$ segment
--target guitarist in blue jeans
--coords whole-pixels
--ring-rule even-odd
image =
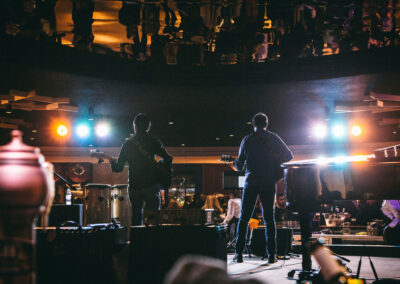
[[[277,165],[291,160],[294,157],[291,151],[277,134],[266,130],[268,125],[268,117],[263,113],[257,113],[252,120],[254,132],[244,137],[241,143],[238,158],[234,161],[234,165],[237,170],[242,171],[245,167],[245,174],[246,178],[242,198],[242,207],[238,225],[236,246],[233,261],[239,262],[243,262],[243,258],[242,254],[245,244],[248,227],[248,223],[252,215],[257,198],[259,195],[262,205],[264,222],[266,226],[266,232],[265,236],[267,244],[267,250],[268,262],[272,263],[276,262],[276,229],[274,211],[274,201],[276,189],[275,184],[281,177],[277,170]]]
[[[171,165],[173,160],[164,147],[160,140],[153,137],[148,133],[150,129],[151,125],[150,119],[144,114],[138,114],[134,119],[133,124],[135,135],[123,143],[118,159],[110,159],[111,167],[113,172],[121,172],[127,162],[129,166],[129,195],[132,206],[132,225],[141,225],[143,222],[143,208],[160,210],[161,201],[159,175],[155,156],[161,156],[162,162],[169,166]]]

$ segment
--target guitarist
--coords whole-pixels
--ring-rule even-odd
[[[276,262],[276,232],[274,212],[274,202],[276,189],[275,183],[282,178],[277,168],[281,163],[290,161],[293,157],[292,153],[286,145],[277,134],[266,130],[268,125],[268,117],[263,113],[257,113],[252,119],[252,123],[254,132],[244,137],[241,143],[238,157],[234,162],[234,166],[238,171],[242,171],[245,167],[245,184],[243,190],[241,212],[238,225],[236,246],[233,261],[239,262],[243,262],[242,252],[244,248],[248,225],[250,219],[258,196],[260,197],[263,210],[263,217],[266,228],[266,236],[268,262],[272,263]]]
[[[160,140],[153,137],[148,133],[151,126],[151,120],[144,114],[140,113],[134,119],[133,124],[135,135],[125,142],[122,146],[118,159],[110,159],[111,167],[113,172],[121,172],[127,162],[129,166],[129,195],[132,206],[132,225],[141,225],[143,221],[143,210],[144,206],[148,209],[160,209],[161,201],[160,188],[159,181],[157,177],[157,171],[155,157],[160,156],[165,164],[170,166],[173,160],[164,147]]]

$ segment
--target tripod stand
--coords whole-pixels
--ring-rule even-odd
[[[253,230],[250,230],[250,234],[246,237],[244,250],[248,255],[250,259],[252,257],[251,253],[250,244],[252,236]],[[231,249],[235,250],[236,244],[236,243],[238,236],[236,235],[234,239],[230,241],[228,241],[226,249]]]

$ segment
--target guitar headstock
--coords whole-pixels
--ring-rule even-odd
[[[97,158],[99,159],[99,163],[101,163],[105,160],[103,159],[107,159],[109,160],[113,158],[110,155],[98,150],[92,149],[91,151],[90,149],[90,154],[92,158]]]
[[[220,161],[223,162],[229,162],[227,163],[235,161],[236,158],[230,155],[224,154],[222,154],[220,158]]]

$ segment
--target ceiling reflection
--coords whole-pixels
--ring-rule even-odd
[[[158,1],[103,1],[81,0],[70,1],[62,0],[0,0],[0,14],[1,28],[0,33],[66,45],[98,53],[119,56],[133,62],[147,62],[155,64],[175,65],[179,64],[204,66],[255,62],[260,63],[274,60],[335,54],[399,44],[400,24],[400,0],[372,0],[304,1],[284,0],[264,1],[260,0],[206,1],[178,1],[174,0]]]

